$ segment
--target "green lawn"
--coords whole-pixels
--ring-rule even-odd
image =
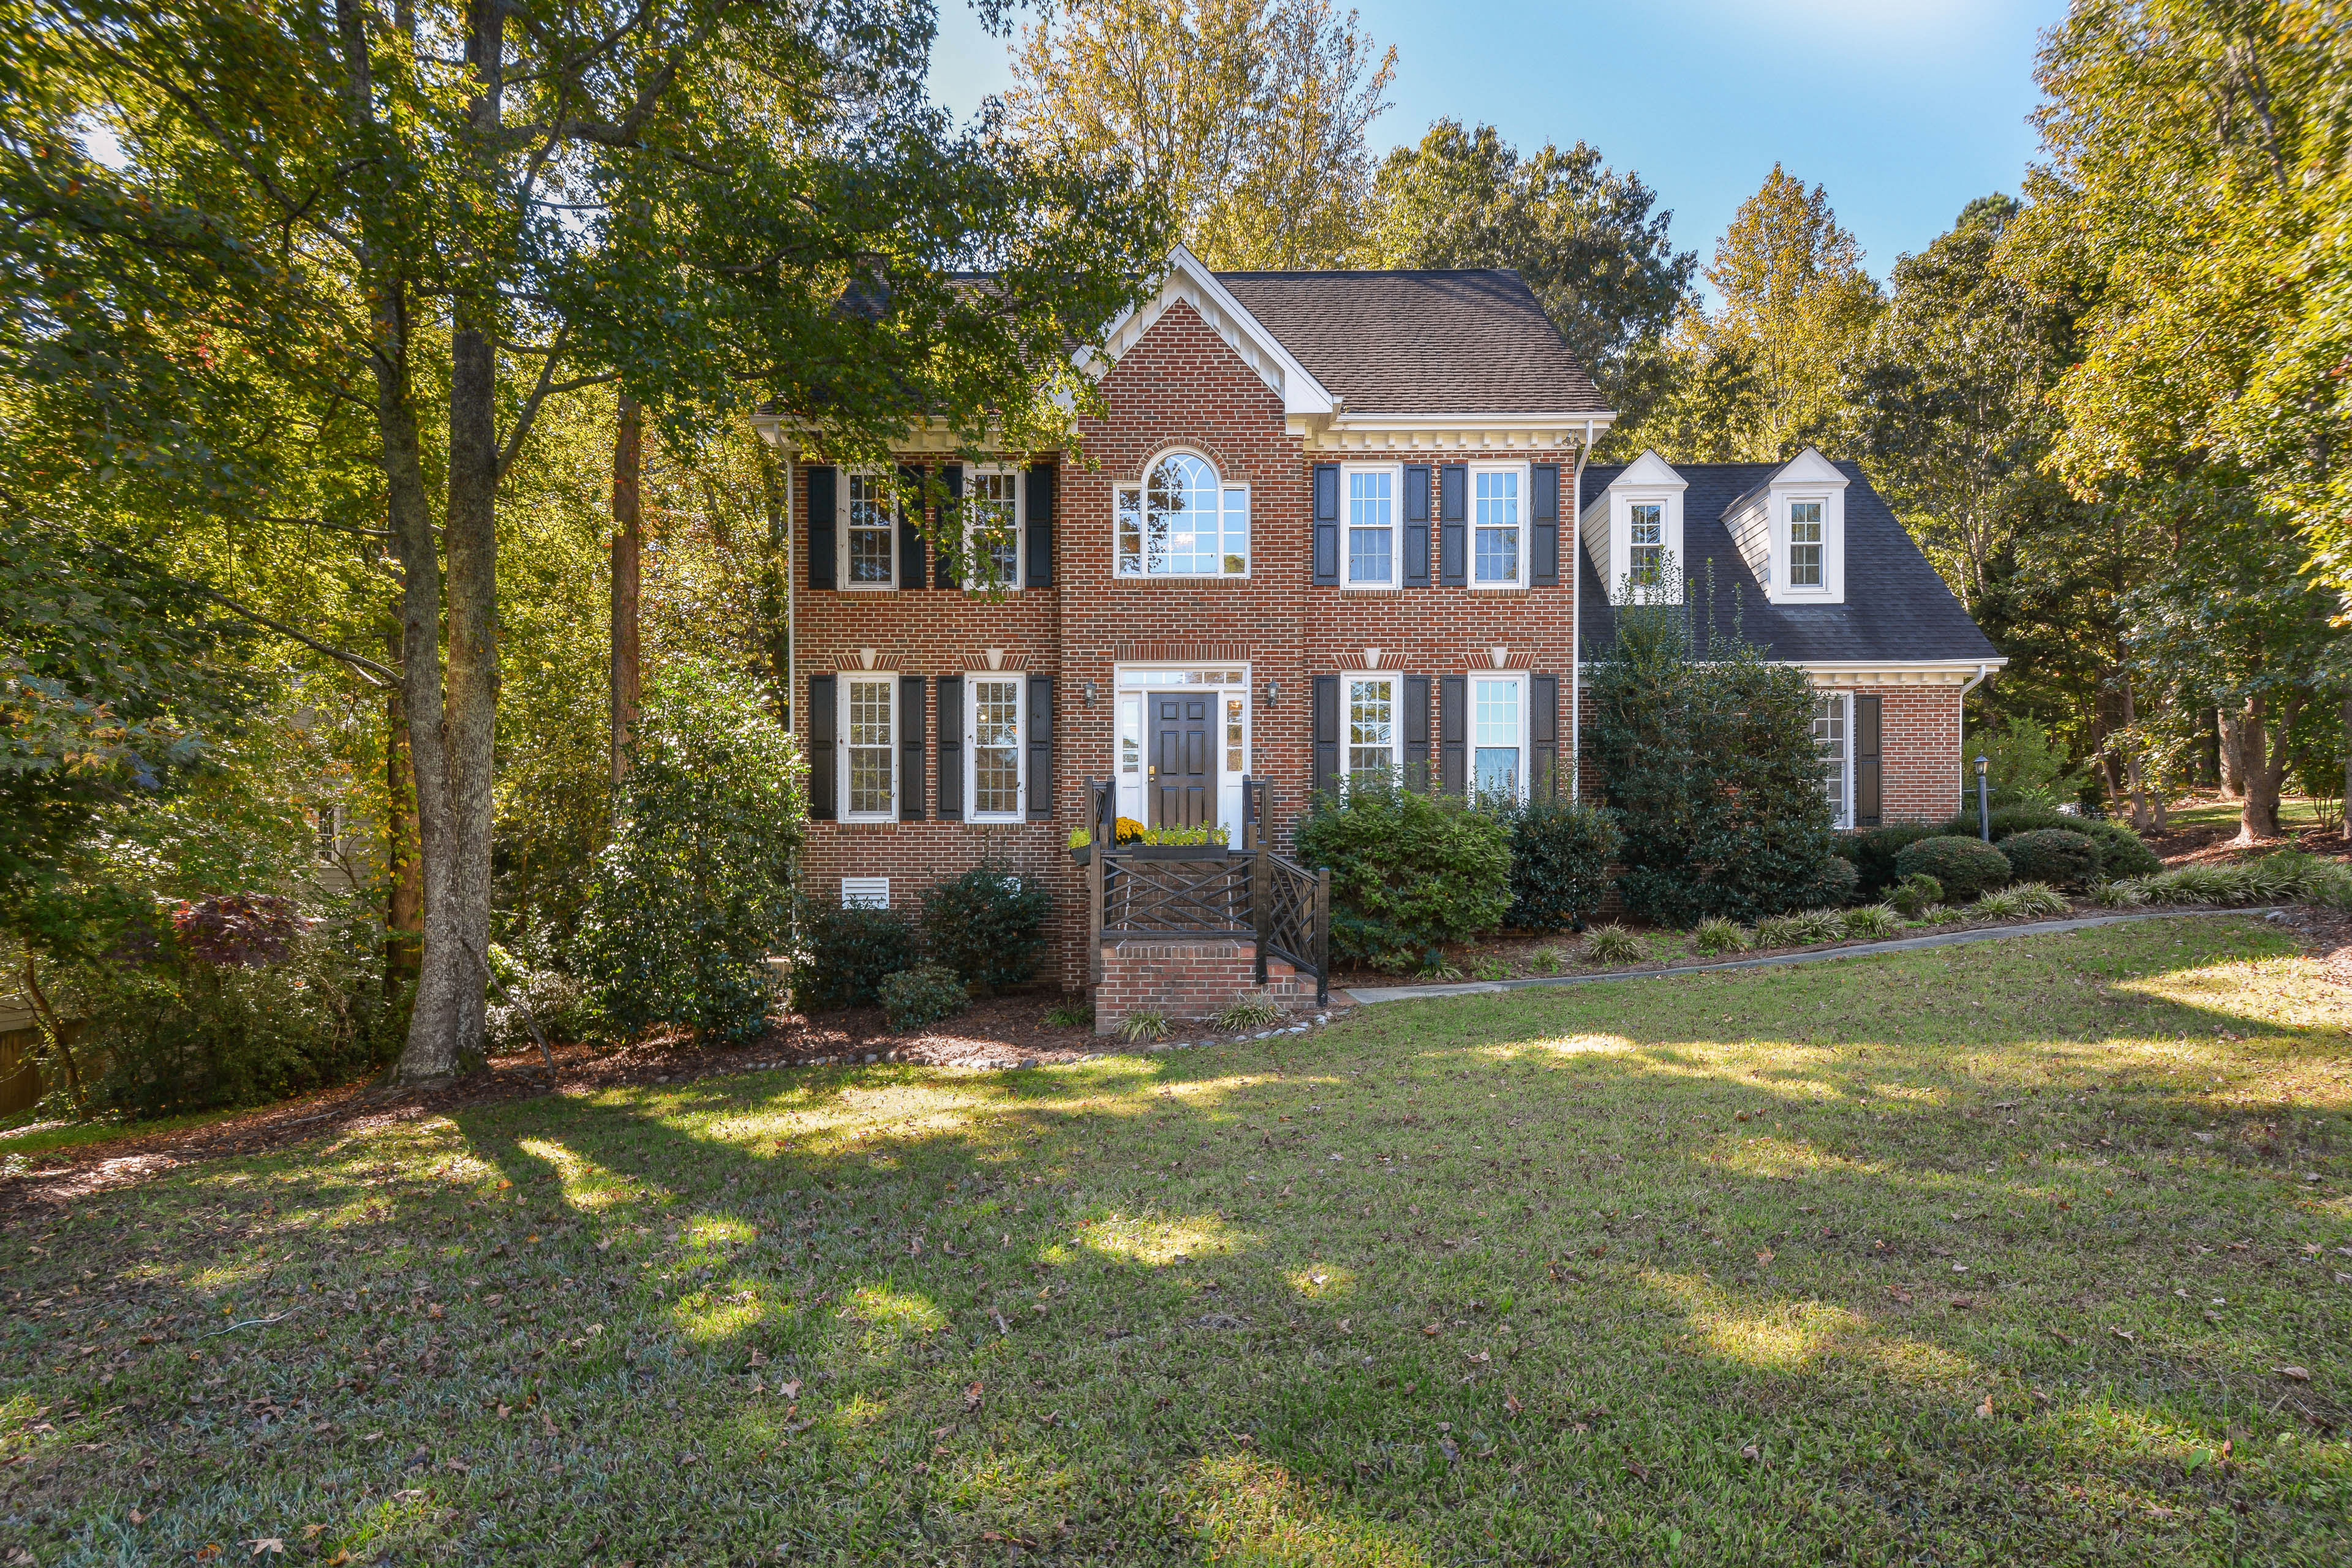
[[[290,1154],[194,1166],[0,1235],[8,1316],[0,1380],[0,1563],[249,1561],[449,1563],[2327,1563],[2352,1562],[2352,1191],[2344,1004],[2281,932],[2251,919],[2207,917],[1800,968],[1384,1005],[1302,1038],[995,1076],[901,1068],[766,1074],[496,1106]]]
[[[2242,817],[2242,803],[2210,796],[2199,798],[2191,805],[2173,806],[2168,813],[2168,829],[2174,832],[2199,827],[2237,827]],[[2317,805],[2305,796],[2284,795],[2280,802],[2280,826],[2286,834],[2294,835],[2324,825]],[[2334,815],[2331,804],[2330,820],[2340,822]]]

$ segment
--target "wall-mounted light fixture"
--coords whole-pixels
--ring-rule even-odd
[[[1094,706],[1097,692],[1097,683],[1090,679],[1082,684],[1081,692],[1084,704],[1088,707]]]
[[[1281,691],[1281,684],[1278,679],[1269,679],[1266,684],[1265,696],[1266,706],[1270,710],[1278,706]]]

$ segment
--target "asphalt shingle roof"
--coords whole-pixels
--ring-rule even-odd
[[[1217,280],[1353,414],[1601,413],[1608,406],[1520,277],[1512,270],[1386,270],[1382,271],[1222,272]]]
[[[1851,480],[1845,493],[1845,602],[1841,605],[1771,605],[1722,520],[1727,509],[1778,472],[1778,464],[1675,464],[1688,487],[1683,497],[1685,599],[1695,615],[1704,613],[1710,568],[1714,584],[1713,623],[1719,635],[1729,635],[1737,604],[1742,634],[1777,661],[1796,662],[1996,659],[2000,656],[1854,463],[1835,464]],[[1607,591],[1591,559],[1580,544],[1583,629],[1587,650],[1603,648],[1614,633]],[[1580,502],[1588,507],[1623,469],[1594,466],[1583,474]]]

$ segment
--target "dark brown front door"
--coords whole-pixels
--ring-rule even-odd
[[[1209,696],[1181,693],[1150,695],[1150,826],[1160,827],[1191,827],[1214,825],[1216,818],[1213,739],[1213,700]]]

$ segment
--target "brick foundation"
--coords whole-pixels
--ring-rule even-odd
[[[1268,983],[1262,988],[1255,984],[1255,947],[1247,937],[1159,935],[1103,942],[1103,978],[1095,990],[1095,1027],[1098,1034],[1113,1033],[1129,1016],[1155,1012],[1171,1022],[1210,1019],[1242,995],[1262,994],[1279,1005],[1294,1008],[1308,1007],[1316,1000],[1313,982],[1279,959],[1268,959]]]

